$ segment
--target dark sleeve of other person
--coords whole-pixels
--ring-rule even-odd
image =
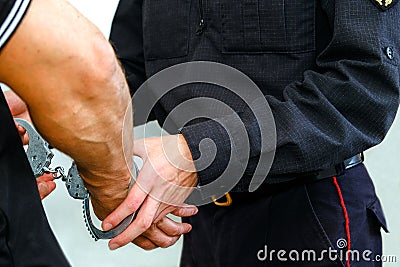
[[[276,125],[277,135],[277,144],[275,158],[270,173],[270,177],[292,177],[302,173],[329,168],[349,158],[378,144],[383,140],[393,121],[399,105],[399,76],[400,32],[397,27],[400,17],[400,5],[396,1],[356,0],[316,0],[320,9],[315,22],[315,38],[320,46],[316,46],[315,67],[304,71],[299,79],[294,79],[285,85],[279,98],[268,93],[268,88],[261,88],[272,110]],[[142,12],[142,0],[121,0],[114,22],[111,38],[124,67],[133,92],[146,78],[143,52],[147,46],[143,45]],[[198,173],[200,185],[207,184],[217,179],[227,160],[230,149],[226,147],[227,134],[219,128],[215,121],[209,120],[184,127],[181,132],[186,138],[194,159],[199,158],[201,154],[199,147],[201,140],[209,137],[217,146],[218,152],[212,166]],[[261,150],[260,134],[258,123],[251,114],[239,114],[244,121],[250,140],[250,159],[244,176],[240,182],[240,191],[246,191],[258,162],[260,153],[269,152]],[[281,67],[270,61],[271,66],[254,66],[267,70]],[[279,54],[293,61],[297,55],[289,52]],[[157,62],[171,64],[180,62],[165,59]],[[191,30],[189,38],[198,38]],[[263,54],[258,57],[273,58],[268,54]],[[194,58],[185,58],[181,61],[190,61]],[[214,58],[228,58],[227,53],[220,57]]]

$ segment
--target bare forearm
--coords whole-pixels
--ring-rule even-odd
[[[120,190],[128,186],[130,175],[131,160],[125,161],[124,150],[126,155],[132,155],[132,112],[129,112],[131,102],[126,82],[110,45],[96,28],[65,1],[34,0],[24,20],[0,55],[2,62],[0,69],[0,79],[12,88],[28,105],[33,122],[42,135],[54,146],[69,155],[75,160],[82,175],[92,193],[100,198],[115,198],[119,194],[122,201],[126,190]],[[123,139],[123,131],[128,138]],[[129,116],[124,120],[127,111]]]

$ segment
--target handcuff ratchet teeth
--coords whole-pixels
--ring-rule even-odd
[[[28,121],[19,118],[15,118],[15,121],[27,131],[29,137],[29,141],[28,148],[26,152],[31,167],[36,179],[46,173],[51,163],[51,161],[54,155],[50,148],[49,144],[43,139]]]
[[[139,209],[134,213],[125,218],[121,223],[114,228],[108,231],[103,231],[94,226],[91,216],[90,211],[90,195],[88,191],[83,200],[83,213],[85,222],[88,230],[92,237],[96,241],[100,239],[111,239],[126,230],[129,226],[135,219]],[[134,161],[133,163],[135,173],[135,177],[131,179],[131,182],[129,186],[129,190],[132,187],[134,179],[138,173],[138,168]],[[74,164],[76,170],[76,165]]]
[[[93,223],[90,211],[90,193],[86,188],[75,163],[73,161],[67,175],[65,175],[64,170],[61,166],[57,167],[53,170],[49,168],[54,154],[51,150],[52,149],[48,142],[44,140],[31,124],[27,121],[19,118],[15,118],[15,121],[27,131],[29,138],[28,147],[26,153],[31,167],[36,179],[46,173],[52,174],[55,179],[60,179],[66,184],[67,190],[70,196],[75,199],[83,200],[83,212],[85,223],[89,232],[96,242],[98,239],[111,239],[118,235],[128,228],[135,218],[138,211],[137,211],[126,218],[116,227],[108,231],[103,231],[97,228]],[[131,187],[135,177],[137,176],[138,170],[137,165],[133,162],[135,176],[131,181]]]

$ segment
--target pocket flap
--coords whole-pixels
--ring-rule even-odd
[[[367,207],[368,210],[372,212],[375,216],[377,220],[382,228],[386,233],[389,233],[385,217],[381,204],[378,198],[372,204]]]

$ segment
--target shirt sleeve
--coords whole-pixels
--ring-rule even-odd
[[[30,0],[17,0],[13,1],[5,0],[0,0],[0,25],[1,23],[0,30],[0,49],[5,45],[12,35],[18,26],[25,14],[30,4]]]
[[[142,4],[143,0],[120,0],[113,20],[110,37],[111,43],[116,51],[119,60],[124,70],[130,91],[132,96],[141,85],[145,82],[146,78],[143,47],[142,9]],[[152,111],[148,119],[150,121],[156,119]],[[139,121],[135,119],[135,125],[147,123],[145,121]]]
[[[290,176],[296,174],[328,168],[381,142],[385,136],[395,117],[399,103],[399,77],[400,33],[397,28],[400,17],[400,5],[397,4],[384,12],[366,0],[358,1],[350,0],[321,0],[320,2],[328,21],[328,26],[323,30],[331,32],[331,39],[316,57],[316,69],[304,71],[303,80],[290,83],[283,91],[284,99],[282,101],[266,94],[266,98],[272,110],[276,125],[277,143],[274,162],[269,174],[269,178]],[[215,121],[211,120],[184,127],[182,131],[195,158],[208,151],[199,151],[201,139],[211,139],[216,144],[218,153],[215,158],[215,165],[198,172],[200,185],[209,183],[217,179],[226,163],[228,150],[224,148],[228,139],[226,133],[218,127]],[[252,120],[251,114],[242,114],[250,140],[250,157],[245,174],[237,186],[238,190],[246,192],[261,153],[267,153],[261,149],[259,122]]]
[[[116,50],[116,53],[124,69],[127,80],[131,89],[131,95],[144,82],[146,78],[144,66],[143,37],[142,22],[142,0],[120,0],[112,25],[110,37],[111,42]]]
[[[400,33],[397,28],[400,15],[400,4],[394,4],[384,12],[368,0],[318,0],[327,23],[321,30],[330,36],[329,42],[320,48],[315,62],[316,68],[303,72],[303,79],[294,81],[286,86],[283,92],[283,101],[267,94],[265,97],[272,110],[276,126],[277,141],[274,161],[266,182],[276,177],[294,177],[298,174],[328,168],[381,142],[385,136],[393,121],[399,105],[399,77]],[[142,0],[121,0],[113,24],[111,39],[117,48],[117,53],[126,73],[127,79],[132,92],[145,81],[141,12]],[[231,148],[227,131],[214,119],[184,126],[181,131],[187,141],[194,159],[202,158],[207,159],[214,158],[214,162],[205,169],[197,165],[200,186],[217,180],[228,164],[230,153],[236,153]],[[250,151],[250,159],[246,164],[245,174],[236,187],[235,191],[247,191],[261,154],[271,152],[262,150],[259,123],[250,111],[245,111],[239,115],[245,126],[249,137]],[[216,146],[217,155],[207,155],[208,149],[201,150],[201,141],[211,139]],[[220,121],[230,120],[222,117]],[[320,37],[316,31],[316,40]]]

